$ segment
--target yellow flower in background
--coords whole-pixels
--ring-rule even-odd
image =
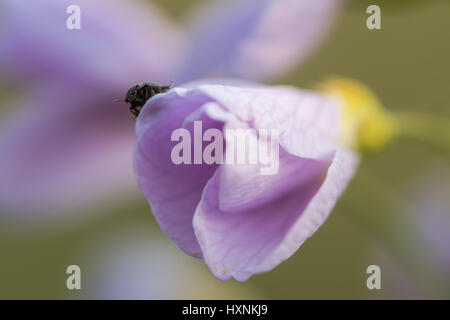
[[[336,97],[342,101],[344,106],[342,114],[343,132],[342,144],[346,147],[356,150],[362,153],[372,153],[380,150],[396,136],[398,129],[396,122],[394,118],[389,111],[385,109],[372,91],[364,85],[357,81],[338,77],[333,77],[319,85],[319,90],[325,93]]]

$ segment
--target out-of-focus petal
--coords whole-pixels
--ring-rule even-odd
[[[425,294],[423,288],[421,288],[418,281],[411,274],[408,269],[406,264],[402,263],[397,256],[382,246],[376,243],[374,243],[370,249],[370,262],[375,262],[381,268],[383,276],[383,283],[387,283],[388,289],[386,285],[383,289],[389,292],[389,296],[386,296],[386,299],[392,299],[421,300],[430,299],[430,297]]]
[[[424,173],[420,174],[414,182],[409,184],[411,189],[404,200],[404,206],[407,210],[407,216],[418,232],[406,240],[420,257],[420,260],[426,261],[427,267],[435,268],[434,272],[442,274],[442,277],[449,279],[450,275],[450,249],[449,245],[450,241],[450,201],[449,197],[450,183],[450,164],[445,160],[441,162],[437,161],[432,163]]]
[[[108,236],[101,236],[97,238],[88,247],[71,259],[78,262],[83,270],[89,270],[82,275],[82,291],[66,290],[66,299],[80,298],[80,294],[84,299],[252,299],[261,298],[249,288],[245,288],[235,283],[224,284],[217,281],[206,272],[203,266],[182,253],[166,241],[162,241],[147,225],[143,226],[132,225],[116,229]]]
[[[7,79],[22,78],[28,81],[39,80],[37,87],[21,95],[22,99],[15,103],[16,114],[7,115],[1,120],[0,149],[1,178],[0,185],[0,206],[3,212],[26,212],[40,220],[43,212],[60,214],[63,209],[73,209],[100,199],[117,199],[129,193],[135,185],[132,167],[132,151],[135,139],[133,124],[126,105],[112,103],[113,99],[123,98],[128,87],[140,81],[168,81],[177,63],[181,44],[179,33],[156,8],[136,2],[118,0],[106,1],[102,0],[90,1],[85,0],[69,1],[44,0],[37,2],[30,2],[5,0],[0,5],[0,68]],[[81,7],[81,30],[70,30],[66,29],[67,7],[74,4]],[[13,215],[20,220],[23,215]]]
[[[180,33],[156,7],[136,1],[114,0],[56,0],[26,1],[4,0],[0,4],[0,67],[8,80],[15,78],[30,80],[34,77],[41,81],[43,77],[55,77],[62,81],[100,83],[105,82],[109,84],[126,81],[138,82],[150,79],[163,82],[170,81],[179,60],[182,43]],[[78,5],[81,10],[81,30],[69,30],[66,26],[66,20],[69,16],[65,10],[71,5]]]
[[[244,1],[236,0],[215,1],[193,17],[192,45],[180,77],[184,81],[214,75],[229,77],[239,77],[261,81],[267,81],[282,75],[295,65],[304,61],[320,42],[328,30],[343,3],[341,0],[248,0]]]
[[[2,213],[11,212],[29,213],[28,222],[33,218],[40,221],[45,216],[37,213],[61,213],[62,209],[73,209],[102,198],[110,200],[129,191],[135,184],[132,166],[132,155],[135,136],[133,128],[134,123],[124,105],[115,104],[108,98],[113,92],[103,92],[97,99],[92,91],[76,90],[78,91],[64,90],[64,83],[56,84],[52,82],[33,91],[19,104],[28,106],[11,117],[2,120],[0,138],[0,208]],[[23,215],[15,215],[10,217],[20,220]]]

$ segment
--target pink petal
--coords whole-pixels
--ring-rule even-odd
[[[138,1],[112,0],[80,0],[76,1],[64,0],[45,0],[28,2],[11,0],[4,0],[1,4],[2,17],[0,21],[0,68],[6,72],[8,81],[15,78],[29,80],[33,79],[41,81],[43,77],[56,77],[65,82],[72,80],[76,82],[87,81],[98,83],[116,83],[128,80],[130,86],[136,82],[147,80],[167,82],[171,80],[180,57],[183,43],[181,34],[157,8],[149,3],[142,5]],[[81,30],[67,30],[66,19],[70,16],[65,12],[69,5],[78,5],[81,10]]]
[[[152,211],[162,229],[171,239],[177,245],[188,254],[199,257],[201,256],[201,251],[193,231],[192,222],[195,209],[201,197],[202,191],[207,182],[217,169],[217,165],[191,165],[185,164],[175,165],[171,159],[171,150],[177,142],[171,142],[171,135],[174,130],[183,127],[184,120],[193,112],[212,99],[205,95],[194,91],[180,97],[175,91],[150,100],[141,113],[137,124],[138,140],[135,152],[135,168],[138,182],[140,189],[151,205]],[[203,116],[203,126],[204,130],[210,127],[220,128],[223,124]],[[192,132],[192,126],[185,127]]]
[[[143,6],[123,0],[81,0],[76,2],[81,8],[81,30],[67,30],[65,24],[67,17],[66,8],[74,2],[63,0],[47,0],[31,2],[4,0],[2,4],[2,18],[0,22],[0,68],[8,81],[15,78],[23,78],[36,85],[20,94],[21,99],[10,109],[19,111],[2,119],[0,141],[0,206],[3,212],[18,212],[26,213],[40,221],[44,213],[61,215],[62,210],[79,208],[101,199],[107,204],[110,200],[122,199],[136,189],[132,165],[132,151],[135,140],[134,123],[125,104],[113,104],[112,99],[123,98],[128,88],[140,81],[170,81],[181,52],[179,34],[158,10],[149,5]],[[9,217],[20,219],[21,214]]]
[[[284,176],[281,170],[279,179],[294,180],[298,182],[290,191],[267,203],[255,208],[240,211],[228,212],[223,211],[220,206],[220,194],[228,191],[223,189],[220,182],[223,168],[217,171],[206,187],[201,201],[194,216],[194,227],[206,262],[215,276],[223,280],[227,280],[232,277],[240,281],[244,281],[254,274],[270,270],[289,257],[299,248],[304,241],[314,233],[325,220],[353,174],[357,163],[355,155],[347,151],[338,150],[329,168],[326,161],[321,163],[313,160],[298,159],[298,171],[294,175],[289,169]],[[240,181],[235,180],[235,189],[243,188]],[[323,183],[323,177],[328,167],[328,173]]]
[[[251,85],[241,87],[201,84],[197,87],[177,88],[166,94],[155,97],[144,107],[137,124],[138,143],[135,154],[135,168],[140,188],[151,205],[154,214],[164,232],[182,249],[189,254],[203,257],[218,278],[226,279],[232,276],[242,281],[254,273],[270,269],[293,253],[304,240],[299,236],[311,235],[315,230],[310,223],[319,221],[315,229],[323,222],[351,176],[356,165],[352,154],[342,150],[336,151],[340,133],[339,103],[316,93],[285,87],[270,87]],[[211,128],[223,129],[229,126],[261,128],[276,128],[280,130],[280,168],[277,174],[265,177],[260,175],[258,165],[173,165],[171,158],[171,151],[176,142],[170,143],[172,131],[183,126],[192,131],[192,120],[202,120],[204,129]],[[323,204],[318,209],[316,200]]]
[[[317,46],[329,30],[332,23],[344,1],[338,0],[248,0],[244,1],[236,0],[215,1],[195,16],[194,22],[191,51],[187,56],[184,70],[181,74],[181,80],[185,81],[207,76],[216,75],[266,81],[279,77],[287,72],[296,65],[303,62]]]
[[[321,159],[334,149],[340,138],[341,130],[339,118],[340,114],[340,106],[339,102],[314,92],[285,86],[263,86],[249,85],[243,87],[205,84],[197,86],[198,90],[210,96],[241,121],[249,123],[256,129],[275,128],[279,129],[280,143],[288,152],[300,157]],[[220,117],[210,112],[209,117],[221,119]]]
[[[57,85],[52,83],[49,87],[43,85],[39,90],[35,90],[20,103],[27,108],[2,121],[0,145],[0,206],[2,213],[22,212],[39,221],[47,214],[61,214],[62,209],[73,209],[89,204],[98,199],[109,201],[128,194],[136,186],[132,168],[132,152],[135,139],[133,128],[134,123],[125,106],[106,102],[113,93],[103,92],[94,100],[92,91],[81,89],[75,91],[63,90],[64,83]],[[55,101],[63,102],[58,109],[53,105]],[[9,218],[20,219],[21,215],[14,215]]]

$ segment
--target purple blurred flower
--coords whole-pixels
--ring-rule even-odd
[[[181,82],[213,75],[231,78],[242,78],[260,81],[272,80],[284,74],[297,64],[304,61],[323,39],[344,1],[340,0],[323,0],[319,1],[309,0],[228,0],[224,1],[214,1],[194,15],[189,50],[179,76]]]
[[[353,174],[358,162],[357,154],[338,146],[342,139],[341,116],[341,105],[338,101],[319,94],[287,87],[274,87],[251,85],[238,86],[211,84],[204,83],[175,89],[166,94],[155,97],[147,103],[138,119],[136,128],[138,139],[135,154],[135,166],[139,187],[151,205],[153,212],[163,231],[187,254],[203,258],[216,277],[226,280],[232,277],[243,282],[255,273],[268,271],[293,254],[307,238],[311,236],[325,220]],[[223,131],[229,128],[279,129],[279,171],[273,175],[261,175],[259,164],[173,164],[172,159],[172,149],[178,143],[171,140],[173,130],[184,127],[194,136],[193,123],[196,119],[201,121],[204,129],[214,128]],[[226,137],[225,153],[229,150]]]
[[[442,276],[440,277],[450,281],[450,236],[449,232],[450,228],[450,200],[448,195],[450,188],[450,165],[446,161],[441,162],[437,161],[432,163],[426,173],[419,175],[415,182],[410,184],[411,191],[407,194],[404,205],[408,212],[408,218],[412,224],[416,227],[417,232],[411,239],[407,239],[407,243],[409,243],[416,249],[413,251],[418,253],[425,264],[434,269],[434,273]],[[446,284],[448,289],[450,282],[444,281]]]
[[[0,206],[6,213],[18,210],[29,214],[29,218],[41,219],[42,215],[35,216],[36,211],[61,213],[61,209],[72,208],[109,196],[119,194],[135,185],[133,176],[131,155],[134,141],[133,124],[122,106],[111,102],[133,83],[149,79],[162,82],[169,81],[179,58],[176,53],[180,50],[179,32],[154,8],[116,0],[76,1],[53,1],[47,0],[31,2],[6,0],[1,2],[0,37],[0,66],[4,72],[5,80],[17,79],[31,88],[21,93],[21,109],[11,117],[2,119],[0,131]],[[75,3],[82,8],[82,29],[72,31],[65,28],[66,7]],[[141,41],[147,37],[152,41]]]
[[[385,279],[382,283],[388,283],[387,292],[391,291],[395,294],[392,298],[411,299],[440,299],[449,297],[450,283],[450,200],[449,196],[450,184],[450,166],[446,158],[428,163],[426,167],[419,171],[411,178],[404,180],[400,188],[401,192],[390,190],[396,193],[396,199],[401,206],[396,211],[398,223],[393,224],[396,228],[397,244],[408,258],[396,256],[385,247],[378,245],[374,246],[372,261],[382,268]]]
[[[89,270],[83,277],[85,285],[80,292],[66,291],[68,299],[79,297],[80,293],[84,299],[254,299],[259,298],[248,286],[244,288],[235,283],[224,284],[216,281],[206,273],[201,264],[182,253],[169,243],[160,239],[150,232],[147,227],[131,225],[115,230],[113,234],[96,238],[93,245],[82,249],[80,253],[73,257],[73,261],[79,261],[82,270]]]
[[[14,116],[2,121],[0,145],[0,206],[8,212],[21,211],[33,214],[38,211],[55,212],[88,204],[97,199],[114,199],[132,186],[134,181],[130,157],[134,140],[133,125],[124,105],[113,105],[110,100],[120,97],[130,86],[143,81],[166,83],[173,79],[178,83],[211,74],[269,81],[305,59],[319,41],[331,22],[342,1],[283,0],[218,1],[197,15],[190,32],[184,33],[169,22],[159,10],[152,6],[142,6],[130,1],[46,0],[30,2],[5,0],[0,5],[0,67],[5,81],[19,80],[29,88],[22,93],[23,101],[18,103],[24,107]],[[67,30],[65,26],[66,8],[74,4],[80,5],[82,12],[82,30]]]

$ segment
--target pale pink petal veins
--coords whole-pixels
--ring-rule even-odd
[[[248,0],[244,1],[236,0],[215,1],[192,18],[194,22],[191,50],[186,59],[185,68],[182,72],[180,78],[184,81],[196,78],[215,75],[268,81],[281,76],[297,64],[305,60],[323,39],[343,3],[341,0]]]
[[[280,171],[276,176],[264,177],[250,168],[245,172],[237,166],[223,166],[206,187],[200,204],[194,218],[194,227],[206,261],[214,274],[221,279],[227,279],[232,276],[239,280],[244,280],[255,273],[269,270],[291,255],[323,223],[354,172],[357,162],[354,153],[336,148],[340,132],[338,103],[311,92],[285,87],[253,88],[238,88],[227,86],[206,86],[198,87],[230,109],[240,119],[253,123],[256,128],[277,127],[281,130],[280,144],[299,157],[290,161],[283,161],[284,157],[280,154]],[[336,156],[329,158],[331,150],[337,150]]]
[[[289,152],[300,157],[320,159],[337,145],[341,132],[341,126],[338,120],[341,106],[339,102],[311,91],[297,89],[293,87],[283,86],[253,86],[241,87],[218,85],[199,85],[197,89],[212,97],[240,120],[251,124],[255,129],[276,128],[280,131],[280,144]],[[214,113],[209,113],[210,117],[215,117]]]

